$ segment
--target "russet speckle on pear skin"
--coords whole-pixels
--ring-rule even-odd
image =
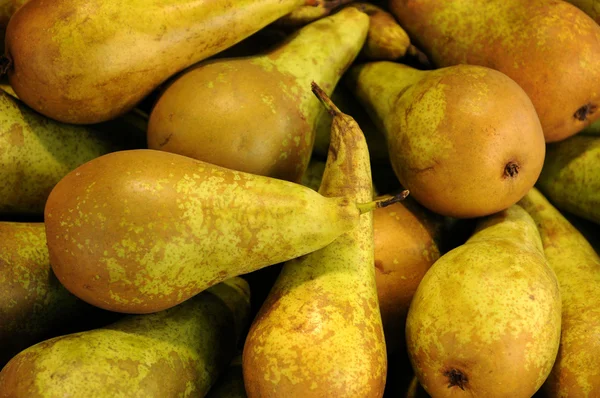
[[[67,291],[59,282],[53,274],[50,265],[43,223],[26,223],[0,222],[0,348],[0,369],[13,355],[38,341],[64,322],[75,320],[91,308]]]
[[[416,45],[426,53],[434,65],[441,67],[460,64],[468,64],[486,66],[503,72],[519,84],[531,99],[539,117],[547,142],[559,141],[575,134],[599,117],[598,104],[600,97],[600,66],[597,61],[600,56],[600,27],[582,11],[564,1],[544,0],[527,1],[507,0],[431,1],[393,0],[389,4],[392,12],[407,31]]]
[[[64,124],[50,120],[38,114],[14,98],[0,91],[0,181],[0,213],[42,214],[47,197],[56,183],[69,172],[84,163],[97,157],[120,148],[116,141],[100,135],[89,128]]]
[[[326,247],[286,263],[254,322],[245,343],[243,358],[244,379],[248,397],[321,397],[325,396],[348,397],[381,397],[385,384],[387,364],[384,339],[375,283],[373,261],[373,215],[369,213],[362,215],[358,227],[342,235]],[[327,196],[349,196],[358,202],[370,201],[373,195],[368,151],[364,137],[354,120],[346,115],[338,114],[332,124],[332,141],[325,170],[319,192]]]
[[[600,224],[600,137],[577,135],[560,142],[550,144],[547,148],[547,154],[540,177],[536,185],[560,210],[563,210]]]
[[[381,61],[354,66],[346,75],[346,84],[354,93],[386,136],[391,164],[400,182],[420,204],[439,214],[460,218],[479,217],[503,210],[517,201],[533,186],[541,171],[545,152],[545,143],[540,123],[530,99],[518,85],[504,74],[489,68],[470,65],[460,65],[433,70],[421,71],[403,64]]]
[[[248,283],[238,278],[233,278],[215,286],[177,307],[154,314],[126,317],[116,323],[99,329],[67,335],[47,340],[23,351],[10,361],[0,374],[0,398],[53,398],[65,395],[95,397],[191,397],[204,396],[235,354],[236,344],[249,319],[250,302]]]
[[[7,28],[6,50],[13,64],[8,73],[11,85],[23,101],[40,113],[60,121],[80,124],[95,123],[111,119],[128,111],[166,79],[187,67],[229,47],[305,3],[305,0],[239,0],[234,3],[229,0],[203,1],[188,0],[176,2],[160,0],[130,2],[125,9],[117,3],[94,0],[79,1],[63,0],[50,4],[42,0],[30,0],[11,19]]]
[[[345,70],[358,54],[365,40],[369,23],[368,16],[354,9],[342,11],[304,27],[270,52],[257,56],[207,61],[196,66],[177,78],[161,95],[150,116],[148,138],[149,148],[176,153],[240,171],[299,182],[310,160],[318,117],[321,111],[318,101],[307,88],[313,79],[330,94]]]
[[[289,182],[230,170],[179,155],[155,150],[131,150],[105,155],[77,168],[58,183],[50,195],[45,210],[46,227],[51,263],[57,277],[75,295],[99,307],[120,312],[147,313],[170,307],[225,279],[297,257],[325,246],[341,234],[356,226],[360,212],[355,203],[347,198],[326,198],[308,188]]]
[[[533,220],[521,207],[514,205],[504,211],[480,220],[475,232],[467,242],[442,256],[427,273],[419,286],[409,309],[406,332],[408,349],[413,367],[420,382],[430,395],[438,397],[474,396],[491,397],[530,397],[539,389],[548,376],[556,358],[561,330],[561,301],[558,282],[544,255],[541,239]]]
[[[543,388],[551,396],[564,397],[569,396],[594,397],[600,395],[600,321],[600,258],[593,248],[581,234],[535,187],[519,203],[533,218],[539,229],[546,257],[550,266],[556,274],[560,288],[562,303],[562,325],[561,340],[557,360]]]

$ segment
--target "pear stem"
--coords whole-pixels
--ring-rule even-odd
[[[363,214],[374,210],[378,208],[382,208],[404,200],[409,194],[409,190],[404,190],[398,194],[394,196],[381,199],[365,203],[358,203],[357,206],[361,214]]]
[[[338,107],[334,104],[326,93],[319,87],[317,83],[313,81],[311,84],[312,91],[319,100],[324,106],[329,114],[333,117],[340,115],[342,113]]]

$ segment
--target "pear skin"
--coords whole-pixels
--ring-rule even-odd
[[[600,224],[600,137],[577,135],[566,140],[548,145],[547,150],[547,155],[541,175],[536,185],[553,204],[562,211],[567,211],[581,217],[594,222]]]
[[[385,133],[391,163],[399,181],[421,205],[441,215],[459,218],[468,218],[489,215],[507,208],[521,199],[534,184],[542,168],[545,151],[545,143],[540,123],[530,99],[518,85],[505,75],[492,69],[479,66],[463,65],[425,71],[415,69],[403,64],[381,61],[354,66],[347,75],[346,83],[370,115],[378,128]]]
[[[554,270],[559,283],[562,301],[562,331],[558,356],[551,373],[544,385],[543,390],[551,397],[593,397],[600,396],[600,316],[600,258],[585,238],[538,190],[533,188],[519,203],[531,216],[536,223],[540,233],[546,257],[550,266]]]
[[[95,159],[77,168],[62,179],[51,192],[45,208],[45,221],[51,264],[56,275],[63,285],[78,297],[96,306],[113,311],[129,313],[147,313],[169,308],[221,281],[309,253],[327,245],[340,235],[358,226],[361,212],[372,210],[346,197],[327,198],[308,188],[294,183],[230,170],[172,153],[146,149],[115,152]]]
[[[379,305],[386,339],[386,346],[389,353],[404,347],[404,332],[407,313],[413,296],[421,280],[427,271],[440,256],[438,244],[442,230],[443,218],[425,209],[409,197],[403,202],[374,210],[373,214],[374,222],[374,261]]]
[[[12,359],[0,373],[0,398],[43,398],[71,396],[82,397],[129,397],[133,398],[196,397],[205,395],[235,354],[236,344],[248,320],[249,310],[249,292],[247,284],[239,277],[217,285],[177,307],[151,315],[129,316],[107,327],[50,339],[27,349]]]
[[[314,1],[303,0],[222,0],[206,1],[184,0],[175,3],[165,0],[155,0],[150,3],[144,0],[130,1],[127,7],[101,0],[61,0],[49,2],[42,0],[30,0],[13,15],[9,22],[6,33],[6,56],[9,61],[8,76],[15,91],[24,102],[37,111],[53,119],[68,123],[85,124],[106,121],[127,112],[162,83],[176,73],[233,45],[298,7]]]
[[[420,382],[432,397],[531,397],[542,385],[550,373],[558,352],[561,328],[561,299],[557,279],[544,256],[540,235],[533,220],[520,206],[514,205],[506,210],[480,220],[476,231],[465,244],[443,255],[430,269],[421,282],[411,304],[407,318],[406,337],[411,363]]]
[[[355,58],[363,45],[369,25],[368,17],[355,9],[345,9],[332,16],[314,22],[300,30],[277,48],[260,56],[212,61],[198,65],[180,76],[162,94],[151,113],[148,130],[148,148],[176,153],[225,167],[250,173],[299,182],[309,162],[313,147],[317,117],[322,111],[318,101],[307,88],[314,79],[328,94],[332,92],[342,74]]]
[[[77,299],[62,286],[52,272],[50,264],[43,223],[28,223],[0,222],[0,369],[11,358],[20,351],[48,337],[64,323],[74,322],[87,312],[93,312],[94,308]]]
[[[373,228],[372,213],[362,214],[360,224],[324,248],[297,259],[287,262],[251,327],[244,346],[243,367],[245,385],[249,397],[381,397],[384,391],[387,364],[384,338],[377,299],[373,262]],[[347,195],[358,201],[366,201],[373,196],[368,151],[364,137],[357,124],[350,116],[340,113],[335,106],[328,105],[334,116],[328,160],[319,192],[327,196]],[[329,100],[322,92],[319,97]]]
[[[80,165],[101,155],[124,148],[114,138],[106,134],[102,135],[86,127],[62,124],[51,120],[35,112],[10,95],[0,91],[0,111],[2,115],[0,122],[0,172],[0,214],[43,214],[45,202],[51,190],[61,178]]]
[[[523,1],[519,0],[468,0],[464,1],[410,0],[389,0],[389,7],[411,39],[437,67],[465,64],[486,66],[504,73],[520,85],[530,98],[537,112],[547,142],[560,141],[576,133],[600,117],[598,107],[600,100],[600,37],[600,26],[582,11],[564,1],[548,0]]]
[[[600,3],[596,0],[564,0],[567,2],[572,4],[584,12],[596,21],[596,23],[600,23]]]

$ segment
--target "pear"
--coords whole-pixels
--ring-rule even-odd
[[[348,7],[354,7],[367,14],[370,18],[369,31],[364,45],[361,54],[365,59],[372,60],[386,60],[393,61],[404,56],[407,52],[410,46],[410,38],[403,28],[399,25],[393,15],[386,11],[382,8],[370,3],[364,2],[353,2]]]
[[[234,355],[236,343],[248,320],[249,310],[249,292],[247,284],[239,277],[217,285],[180,306],[152,315],[129,316],[107,327],[50,339],[27,349],[12,359],[0,373],[0,397],[23,398],[78,396],[76,397],[195,397],[204,396]]]
[[[377,127],[385,133],[391,163],[400,182],[420,204],[441,215],[462,218],[484,216],[503,210],[521,199],[534,184],[542,168],[545,151],[544,136],[533,105],[523,90],[504,74],[482,66],[462,65],[426,71],[418,70],[402,64],[382,61],[354,66],[347,75],[347,84],[372,117]]]
[[[201,64],[178,77],[162,94],[151,113],[148,128],[148,147],[176,153],[240,171],[299,182],[310,160],[318,115],[322,112],[318,101],[307,88],[314,79],[330,95],[340,77],[359,52],[364,42],[369,24],[368,16],[354,9],[345,9],[334,15],[317,21],[303,28],[275,49],[260,56],[218,60]]]
[[[389,354],[404,347],[404,336],[405,322],[411,300],[420,282],[428,270],[440,256],[439,244],[441,237],[443,221],[442,217],[423,208],[411,198],[407,198],[403,203],[396,203],[384,208],[379,208],[373,211],[374,225],[374,261],[379,305],[386,339],[386,345]]]
[[[577,135],[566,140],[556,143],[549,144],[547,148],[547,155],[541,175],[537,183],[538,188],[561,210],[569,212],[596,223],[600,223],[600,137]]]
[[[519,203],[531,216],[539,229],[546,257],[558,280],[562,299],[562,332],[558,356],[551,373],[543,388],[551,397],[593,397],[600,396],[600,316],[600,258],[585,238],[558,210],[551,205],[537,189],[533,188]]]
[[[45,202],[51,190],[61,178],[80,165],[97,157],[113,151],[126,148],[126,144],[113,133],[101,134],[87,127],[62,124],[49,119],[35,112],[10,95],[0,90],[0,149],[0,182],[0,214],[16,213],[27,214],[43,214]]]
[[[377,299],[373,262],[373,228],[372,213],[362,214],[358,227],[342,235],[326,247],[285,264],[269,295],[252,324],[244,345],[243,360],[244,383],[249,397],[381,397],[384,390],[387,364],[384,339]],[[315,85],[315,92],[334,116],[331,135],[332,139],[325,171],[319,192],[327,196],[348,196],[357,201],[368,201],[372,196],[371,172],[366,142],[356,122],[349,116],[341,113],[323,92]]]
[[[23,349],[48,337],[63,324],[78,320],[86,313],[94,313],[94,308],[77,299],[62,286],[53,274],[50,266],[44,227],[44,223],[28,223],[0,222],[0,369],[13,356]]]
[[[410,0],[389,0],[389,7],[413,41],[437,67],[465,64],[486,66],[501,71],[520,85],[530,98],[538,114],[547,142],[559,141],[578,132],[600,116],[598,109],[600,98],[600,65],[597,61],[600,57],[600,27],[582,11],[564,1],[548,0],[525,1],[519,0],[468,0],[464,1]]]
[[[433,397],[531,397],[540,387],[549,375],[557,355],[561,329],[561,298],[556,277],[544,256],[541,239],[533,220],[520,206],[514,205],[506,210],[480,220],[476,231],[464,244],[442,256],[427,273],[419,286],[409,309],[406,331],[407,346],[415,373],[426,391]]]
[[[211,389],[206,397],[209,398],[247,398],[244,384],[242,366],[242,355],[240,354],[233,359],[228,368],[217,382]]]
[[[583,11],[592,18],[598,23],[600,23],[600,2],[597,0],[564,0],[572,4]]]
[[[600,134],[600,120],[596,120],[596,121],[592,123],[581,131],[580,134],[582,135],[586,135],[599,136]]]
[[[350,197],[326,198],[309,188],[290,182],[230,170],[172,153],[146,149],[116,152],[99,157],[77,168],[62,179],[51,192],[45,208],[45,221],[50,259],[54,272],[63,285],[79,298],[96,306],[113,311],[129,313],[148,313],[171,307],[226,279],[294,258],[324,247],[340,235],[359,225],[361,213],[371,211],[377,203],[358,204]]]
[[[58,121],[81,124],[94,123],[109,120],[128,111],[172,75],[235,44],[284,15],[305,4],[314,4],[315,0],[217,0],[211,1],[181,0],[176,2],[164,0],[132,0],[124,8],[118,3],[101,0],[60,0],[49,2],[42,0],[31,0],[18,10],[10,20],[6,32],[6,58],[10,83],[20,98],[35,110]]]

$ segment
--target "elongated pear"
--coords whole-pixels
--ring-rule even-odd
[[[468,0],[464,1],[410,0],[389,0],[389,7],[416,45],[425,52],[434,65],[441,67],[462,64],[482,65],[499,70],[511,78],[521,86],[530,98],[538,114],[547,142],[559,141],[573,135],[600,117],[600,65],[597,61],[600,57],[600,27],[586,14],[572,5],[560,0]]]
[[[48,119],[32,110],[16,99],[0,90],[0,149],[0,204],[0,213],[15,213],[42,214],[47,197],[56,183],[69,172],[85,162],[110,152],[125,148],[112,134],[102,134],[85,127],[62,124]]]
[[[365,40],[369,24],[368,16],[354,9],[347,9],[304,27],[274,50],[259,56],[212,61],[201,64],[180,76],[162,94],[151,113],[148,129],[148,148],[173,152],[236,170],[292,181],[299,182],[310,161],[318,116],[323,111],[309,89],[313,79],[330,95],[342,74],[358,54]]]
[[[556,276],[545,259],[541,240],[534,221],[520,206],[514,205],[504,211],[480,220],[476,231],[467,242],[442,256],[427,273],[419,286],[409,309],[406,331],[407,346],[415,373],[426,391],[433,397],[530,397],[538,390],[549,375],[557,355],[561,329],[561,299]]]
[[[537,183],[538,188],[561,210],[570,212],[581,217],[600,224],[600,137],[577,135],[563,141],[547,145],[547,155],[541,175]]]
[[[382,61],[355,66],[347,73],[347,85],[354,93],[386,137],[391,163],[399,181],[417,201],[429,209],[442,215],[463,218],[485,216],[505,209],[523,197],[536,181],[542,168],[545,151],[544,136],[533,105],[523,90],[513,81],[502,73],[480,66],[462,65],[427,71],[418,70],[402,64]]]
[[[549,377],[544,385],[545,392],[551,397],[591,397],[600,396],[600,316],[600,258],[585,238],[556,208],[552,206],[540,192],[534,187],[519,203],[531,216],[536,223],[541,236],[545,254],[549,264],[556,274],[559,283],[562,302],[562,329],[560,346],[556,362]]]
[[[358,227],[342,235],[323,249],[286,263],[268,297],[252,324],[244,346],[243,359],[244,379],[248,397],[381,397],[384,391],[387,365],[384,338],[377,299],[373,262],[373,226],[372,213],[362,215]],[[368,151],[364,137],[357,124],[350,116],[341,113],[316,86],[316,93],[327,105],[328,110],[334,115],[329,156],[319,192],[327,196],[348,196],[357,201],[368,201],[373,196]]]
[[[150,315],[129,316],[107,327],[50,339],[27,349],[12,359],[0,373],[0,398],[56,398],[68,396],[85,397],[157,397],[204,397],[236,352],[236,344],[249,316],[249,290],[246,282],[239,278],[234,278],[211,288],[189,301],[169,310]]]
[[[73,294],[96,306],[118,312],[135,313],[148,313],[171,307],[225,279],[297,257],[326,246],[340,235],[358,225],[360,213],[372,209],[360,205],[348,197],[326,198],[309,188],[290,182],[230,170],[179,155],[155,150],[117,151],[95,159],[79,167],[62,179],[51,192],[45,208],[45,219],[51,263],[56,276]]]
[[[411,300],[420,282],[428,270],[440,256],[439,244],[441,236],[443,218],[425,209],[409,197],[406,201],[374,210],[373,214],[374,222],[374,262],[379,305],[382,318],[388,353],[404,348],[404,335],[405,323]]]
[[[6,33],[6,56],[9,61],[8,74],[12,86],[21,99],[35,110],[51,118],[64,122],[82,124],[95,123],[111,119],[128,111],[163,82],[179,71],[229,47],[300,6],[316,2],[312,0],[186,0],[139,0],[129,1],[126,8],[120,3],[101,0],[61,0],[50,2],[42,0],[31,0],[18,10],[10,20]]]
[[[0,369],[11,358],[20,351],[50,336],[65,323],[78,322],[84,313],[93,312],[94,308],[79,300],[65,289],[53,275],[50,264],[43,223],[26,223],[0,222]]]

